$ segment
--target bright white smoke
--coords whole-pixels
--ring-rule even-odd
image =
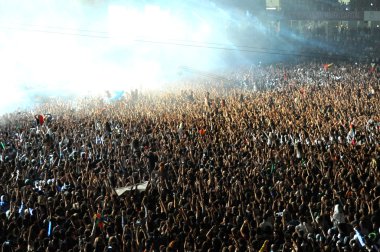
[[[239,19],[232,12],[218,8],[214,3],[207,1],[139,1],[61,0],[51,1],[45,0],[0,0],[0,114],[33,103],[35,96],[65,96],[104,92],[106,90],[154,89],[161,88],[165,83],[178,77],[179,70],[183,65],[206,71],[223,67],[222,50],[209,49],[211,42],[217,42],[225,45],[230,43],[226,33],[227,26]]]

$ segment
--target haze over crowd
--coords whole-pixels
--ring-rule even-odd
[[[219,8],[211,2],[194,5],[191,1],[169,4],[157,1],[150,2],[132,1],[125,2],[121,1],[33,1],[18,0],[14,1],[0,1],[0,64],[1,72],[0,81],[3,91],[0,98],[1,113],[13,110],[19,106],[27,105],[33,101],[35,95],[57,95],[88,94],[89,91],[97,93],[106,90],[114,90],[134,88],[157,88],[160,84],[177,76],[179,67],[183,65],[196,66],[203,69],[210,69],[223,66],[220,51],[207,48],[193,47],[193,45],[210,45],[205,43],[222,41],[228,45],[228,34],[225,34],[225,25],[231,20],[239,20],[228,10]]]

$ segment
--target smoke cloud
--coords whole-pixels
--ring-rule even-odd
[[[24,108],[34,103],[37,96],[65,96],[98,94],[107,90],[154,89],[164,88],[165,83],[178,79],[183,66],[208,72],[234,65],[243,65],[251,61],[254,49],[238,47],[236,43],[249,43],[259,47],[266,42],[258,37],[241,36],[246,29],[253,29],[260,35],[268,32],[256,16],[246,10],[210,1],[102,1],[59,0],[55,1],[41,0],[0,1],[0,80],[1,86],[0,113],[8,112],[20,107]]]

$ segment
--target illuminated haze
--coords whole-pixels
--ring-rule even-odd
[[[106,90],[155,89],[163,88],[164,83],[180,77],[182,66],[209,71],[222,68],[227,66],[226,55],[244,63],[243,53],[237,51],[219,50],[211,47],[219,47],[232,46],[230,30],[231,25],[238,27],[246,22],[249,15],[232,7],[221,6],[209,1],[92,1],[64,0],[60,1],[36,0],[18,0],[6,1],[0,0],[0,81],[1,85],[0,114],[35,103],[35,96],[58,96],[69,97],[76,95],[99,94]],[[257,29],[263,29],[254,17],[250,16],[257,24]]]

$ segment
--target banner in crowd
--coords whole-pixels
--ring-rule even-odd
[[[116,192],[119,197],[127,191],[131,191],[136,189],[140,191],[145,191],[148,184],[148,181],[145,182],[136,184],[129,186],[118,188],[115,189]]]

